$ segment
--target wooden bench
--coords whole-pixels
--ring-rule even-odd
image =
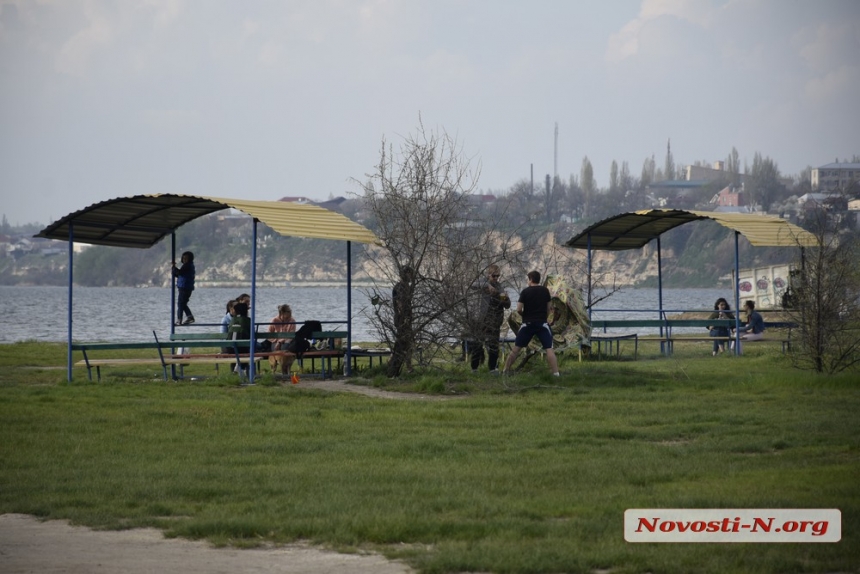
[[[97,380],[101,381],[101,366],[126,366],[157,365],[162,368],[164,380],[168,380],[168,361],[163,355],[158,345],[154,340],[146,342],[132,342],[122,343],[100,342],[88,343],[80,342],[72,343],[71,347],[72,351],[80,351],[83,355],[83,359],[76,362],[75,367],[86,367],[89,381],[93,381],[92,372],[95,368],[97,375]],[[156,352],[158,356],[141,358],[94,358],[90,356],[90,352],[108,350],[131,350],[135,349],[150,349]]]
[[[621,341],[628,341],[632,340],[634,344],[634,361],[638,356],[638,342],[639,336],[637,333],[618,335],[605,335],[591,336],[590,341],[596,343],[598,359],[602,354],[603,343],[607,345],[609,354],[611,355],[614,347],[616,357],[620,355]]]
[[[153,330],[153,339],[149,341],[131,342],[74,342],[71,349],[82,353],[82,359],[74,364],[78,367],[86,367],[89,380],[93,380],[92,373],[95,368],[97,381],[101,381],[101,367],[114,367],[156,365],[161,367],[164,380],[184,378],[184,367],[194,365],[213,365],[217,368],[221,364],[245,365],[252,355],[245,351],[251,344],[250,340],[229,339],[225,333],[173,333],[168,341],[160,341]],[[336,345],[336,341],[347,339],[348,331],[321,331],[313,333],[313,340],[323,342],[319,348],[313,347],[298,358],[299,366],[303,368],[305,360],[311,359],[311,372],[316,370],[315,360],[320,359],[320,373],[323,378],[333,377],[332,359],[338,359],[338,368],[347,351]],[[150,357],[124,358],[94,358],[91,353],[101,351],[116,351],[150,349],[155,354]],[[259,362],[272,356],[283,357],[294,354],[283,350],[273,351],[255,351],[253,355],[259,371]],[[267,338],[294,338],[296,333],[263,333],[257,342]],[[214,349],[219,351],[198,353],[184,351],[192,349]],[[232,352],[222,352],[225,347],[232,347]],[[179,366],[179,373],[168,371]],[[240,375],[244,377],[244,369],[240,369]]]
[[[202,364],[209,364],[214,365],[217,373],[219,365],[226,364],[240,365],[243,359],[249,359],[249,353],[244,352],[250,345],[250,340],[232,339],[227,333],[217,332],[196,332],[192,333],[176,332],[170,335],[169,341],[159,343],[163,349],[169,349],[171,360],[180,361],[180,373],[174,378],[184,378],[184,366]],[[216,348],[217,352],[199,353],[190,352],[190,349]],[[255,361],[261,360],[260,353],[255,353]],[[225,348],[231,348],[230,352],[224,352]],[[244,377],[244,372],[240,370],[240,375]]]
[[[72,351],[81,351],[83,359],[75,363],[75,367],[87,367],[89,381],[93,380],[92,371],[96,369],[97,381],[101,381],[101,367],[112,367],[154,365],[161,366],[164,380],[182,378],[183,367],[200,362],[204,358],[215,355],[196,355],[172,352],[176,347],[193,348],[219,348],[233,346],[235,351],[230,354],[218,353],[223,362],[235,362],[244,355],[238,349],[244,344],[249,346],[250,340],[228,340],[222,335],[217,339],[211,339],[211,333],[204,336],[191,336],[187,334],[170,341],[160,341],[153,330],[153,339],[149,341],[131,342],[76,342],[71,345]],[[155,356],[130,358],[93,358],[90,353],[100,351],[110,351],[135,350],[138,349],[152,349]],[[180,366],[180,376],[168,372],[168,368]]]
[[[737,341],[734,335],[727,337],[714,337],[686,333],[676,334],[671,331],[673,327],[694,327],[723,326],[722,321],[730,321],[730,328],[735,328],[735,320],[679,319],[666,319],[669,327],[669,340],[670,354],[674,349],[674,343],[680,341],[702,341],[727,340],[731,342]],[[741,344],[775,340],[780,342],[783,354],[790,350],[792,329],[797,327],[796,323],[777,321],[768,322],[764,322],[765,332],[769,330],[780,330],[785,329],[787,332],[785,336],[776,339],[766,336],[762,339],[746,340],[741,337]]]
[[[679,341],[731,341],[733,337],[713,337],[706,333],[698,334],[673,332],[675,328],[692,328],[722,327],[733,328],[737,323],[732,319],[636,319],[634,320],[600,320],[592,321],[592,335],[591,340],[598,343],[599,354],[602,342],[607,342],[611,353],[613,342],[616,346],[616,354],[618,354],[621,341],[628,340],[634,340],[634,358],[638,358],[638,348],[639,342],[659,342],[665,355],[671,355],[674,351],[674,342]],[[609,328],[633,329],[646,328],[659,330],[658,334],[645,334],[633,333],[602,335],[594,335],[595,329],[606,334]]]
[[[311,371],[315,372],[315,360],[320,358],[321,372],[322,378],[326,378],[326,371],[329,377],[333,376],[332,359],[338,359],[338,369],[342,370],[342,361],[346,354],[345,342],[348,338],[348,331],[325,330],[312,333],[312,339],[317,342],[317,346],[313,346],[299,358],[297,358],[300,368],[304,369],[304,360],[311,359]],[[266,338],[275,338],[286,339],[295,338],[295,332],[273,332],[260,334]],[[285,356],[290,353],[283,351],[278,351]]]
[[[611,328],[635,329],[640,328],[660,329],[659,334],[636,334],[635,339],[631,334],[615,335],[592,335],[592,340],[597,341],[599,346],[602,341],[609,341],[611,353],[611,342],[619,343],[625,338],[634,338],[635,353],[638,353],[638,343],[652,341],[660,343],[664,353],[670,356],[674,351],[674,343],[679,342],[692,342],[735,341],[735,336],[719,337],[713,337],[706,333],[679,333],[674,329],[689,328],[727,327],[734,330],[738,323],[733,319],[667,319],[652,320],[600,320],[592,321],[592,333],[597,329],[605,333]],[[781,329],[785,327],[788,331],[786,337],[777,340],[781,341],[783,354],[790,349],[791,339],[791,329],[797,325],[789,322],[765,322],[765,328]]]
[[[765,337],[761,339],[749,340],[741,339],[741,344],[775,341],[780,341],[783,355],[791,350],[792,336],[792,331],[800,326],[797,323],[788,321],[764,321],[765,333]],[[768,330],[783,332],[785,333],[779,337],[773,338],[767,335]]]
[[[674,342],[730,342],[735,339],[731,336],[711,336],[706,330],[711,327],[720,327],[729,328],[730,332],[737,324],[736,319],[666,319],[666,354],[670,355],[674,353]],[[677,328],[695,328],[704,330],[700,333],[677,333],[673,330]]]
[[[153,330],[153,339],[148,341],[132,342],[72,342],[71,351],[78,351],[82,353],[82,359],[74,364],[78,367],[87,367],[89,381],[93,381],[92,372],[95,368],[97,375],[97,380],[101,382],[101,367],[113,367],[151,365],[161,366],[164,380],[169,380],[168,367],[172,365],[182,364],[182,362],[170,356],[165,356]],[[155,356],[149,357],[125,358],[92,358],[91,353],[101,351],[108,351],[137,350],[140,349],[149,349],[155,352]]]
[[[199,347],[205,344],[211,347],[227,347],[235,344],[235,351],[231,353],[171,353],[170,357],[181,365],[210,364],[216,367],[223,364],[244,365],[251,357],[250,352],[240,350],[250,348],[250,340],[233,340],[223,333],[199,333],[179,334],[173,333],[170,343],[161,343],[176,348]],[[333,376],[332,359],[342,360],[345,354],[344,350],[336,345],[336,341],[347,339],[348,331],[319,331],[312,334],[312,339],[323,343],[319,348],[312,347],[297,359],[300,367],[304,369],[304,360],[311,359],[311,373],[316,370],[315,360],[320,358],[321,364],[320,369],[322,378],[329,378]],[[285,350],[263,351],[255,351],[253,354],[257,372],[260,372],[261,361],[273,357],[281,358],[295,355]],[[258,343],[266,339],[290,339],[295,337],[295,332],[259,332],[256,341]],[[244,377],[244,369],[239,373]]]
[[[368,368],[373,368],[374,358],[378,358],[380,366],[384,359],[390,359],[392,352],[389,348],[354,348],[350,350],[350,355],[352,359],[353,368],[354,372],[359,370],[358,361],[359,358],[368,358]]]

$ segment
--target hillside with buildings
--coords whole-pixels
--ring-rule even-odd
[[[727,230],[707,221],[682,227],[665,234],[662,239],[663,285],[679,287],[713,286],[720,283],[729,285],[728,275],[733,267],[734,242]],[[328,284],[345,282],[346,256],[345,242],[266,236],[258,247],[257,285]],[[147,250],[89,247],[75,255],[75,284],[93,286],[168,286],[171,280],[169,246],[163,242]],[[196,253],[198,286],[240,286],[249,284],[251,269],[251,250],[247,241],[249,225],[238,225],[232,234],[234,241],[177,240],[182,250],[189,249]],[[68,280],[68,256],[66,243],[50,242],[44,250],[13,254],[0,258],[0,285],[66,285]],[[657,281],[657,260],[653,244],[641,250],[616,252],[598,251],[593,254],[593,275],[608,286],[655,286]],[[562,273],[578,284],[584,283],[587,268],[586,251],[568,249],[562,244],[575,233],[572,225],[561,230],[547,233],[539,240],[540,248],[535,254],[533,266],[546,272],[545,263],[551,260],[554,272]],[[752,248],[746,243],[741,250],[744,266],[789,262],[795,256],[791,249]],[[360,283],[373,281],[372,268],[365,256],[364,247],[353,245],[353,282]]]
[[[693,164],[678,172],[678,179],[643,182],[649,178],[616,180],[606,189],[588,192],[574,176],[567,182],[547,177],[544,190],[522,180],[503,193],[480,192],[470,196],[471,209],[497,212],[510,230],[528,226],[541,230],[534,266],[542,269],[551,260],[558,271],[578,282],[586,270],[586,253],[568,250],[562,244],[589,225],[616,214],[641,209],[666,208],[776,215],[802,226],[810,214],[823,211],[843,228],[856,229],[860,210],[860,162],[837,162],[816,168],[798,180],[774,177],[779,171],[768,173],[767,159],[756,169],[742,175],[722,161],[709,166]],[[194,221],[177,230],[177,250],[193,250],[197,255],[199,285],[246,285],[251,272],[250,221],[246,215],[225,210]],[[734,243],[730,232],[713,223],[682,226],[662,236],[662,265],[664,285],[686,287],[728,284],[733,265]],[[258,240],[257,280],[262,284],[345,282],[345,244],[329,241],[283,237],[263,227]],[[76,246],[75,283],[96,286],[164,286],[170,283],[170,244],[165,241],[147,250]],[[65,242],[36,238],[40,225],[12,228],[4,218],[0,227],[0,285],[65,285],[68,280],[68,248]],[[593,259],[593,273],[611,284],[628,286],[657,284],[657,263],[652,244],[642,250],[630,252],[595,252]],[[789,263],[797,257],[790,249],[753,248],[741,240],[741,267]],[[373,229],[373,220],[360,199],[338,197],[317,205],[336,211]],[[361,245],[353,245],[353,281],[364,282],[374,279]],[[309,202],[305,197],[283,197],[280,201]]]

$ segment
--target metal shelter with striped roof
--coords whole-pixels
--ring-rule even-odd
[[[754,246],[797,247],[801,248],[817,246],[819,242],[815,236],[802,228],[778,217],[736,213],[711,212],[670,209],[652,209],[619,214],[592,225],[564,243],[570,248],[587,249],[588,286],[587,301],[590,317],[592,301],[591,279],[592,271],[592,250],[602,250],[617,251],[642,248],[654,239],[657,243],[658,271],[658,312],[662,318],[663,312],[662,283],[662,269],[660,235],[681,225],[695,221],[712,220],[734,231],[735,243],[734,271],[735,283],[733,287],[735,310],[739,307],[740,294],[737,279],[739,275],[739,238],[742,234]]]
[[[753,246],[780,246],[785,247],[818,245],[817,238],[807,231],[778,217],[736,213],[710,212],[664,209],[653,209],[620,214],[606,219],[589,227],[565,243],[568,247],[584,249],[621,250],[642,248],[653,239],[657,239],[663,233],[688,222],[710,219],[746,237]]]
[[[35,236],[69,242],[68,327],[68,380],[72,381],[73,246],[75,242],[97,245],[136,248],[150,248],[169,234],[171,238],[171,249],[175,259],[175,230],[200,216],[231,208],[249,215],[253,220],[251,287],[252,307],[251,323],[255,324],[255,313],[257,226],[260,221],[281,235],[347,241],[347,348],[345,362],[348,375],[351,368],[351,242],[380,244],[380,241],[372,231],[340,214],[314,205],[277,201],[261,201],[175,194],[156,194],[121,197],[98,203],[72,213],[54,222]],[[250,349],[250,381],[254,380],[254,344]],[[175,302],[174,286],[171,293],[171,308]]]
[[[363,243],[378,243],[378,239],[372,231],[340,214],[314,205],[275,201],[256,201],[200,196],[168,194],[123,197],[97,203],[59,219],[41,231],[37,236],[51,239],[68,240],[72,226],[74,230],[74,241],[89,244],[125,247],[149,248],[179,227],[199,217],[228,208],[236,209],[265,224],[278,233],[285,236],[353,241]]]

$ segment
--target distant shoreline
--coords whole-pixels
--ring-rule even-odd
[[[309,281],[305,282],[287,281],[256,281],[256,288],[318,288],[322,287],[343,288],[347,286],[346,281]],[[219,288],[246,289],[250,288],[250,281],[196,281],[195,288]],[[146,284],[138,285],[85,286],[75,283],[74,288],[103,288],[166,289],[171,285],[152,285]],[[33,287],[53,287],[63,289],[68,289],[68,285],[39,285],[26,283],[28,284],[0,284],[0,287],[24,288]],[[352,288],[369,288],[377,287],[381,285],[365,281],[352,281]]]

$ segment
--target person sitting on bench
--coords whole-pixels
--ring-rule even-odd
[[[248,316],[248,305],[244,303],[236,303],[233,308],[234,315],[228,329],[228,335],[231,340],[244,340],[250,338],[251,330],[250,320]],[[249,345],[236,345],[236,351],[240,353],[244,354],[249,352]],[[241,363],[242,369],[247,372],[248,368],[248,363]]]
[[[296,326],[290,305],[286,304],[278,305],[278,315],[271,320],[269,328],[269,332],[296,332]],[[269,361],[272,372],[275,373],[279,363],[281,367],[281,374],[288,374],[294,358],[293,356],[286,357],[275,355],[270,355]],[[280,338],[270,338],[273,351],[286,350],[292,339]]]
[[[729,327],[721,326],[708,326],[710,337],[718,337],[722,339],[714,341],[712,355],[714,356],[725,351],[726,344],[726,340],[730,335],[730,331]],[[725,298],[721,297],[715,302],[714,311],[707,319],[735,319],[734,315],[729,310],[729,304]]]
[[[765,330],[763,318],[755,309],[755,303],[751,300],[747,300],[744,305],[746,312],[746,325],[740,327],[739,332],[744,333],[741,337],[742,340],[751,341],[759,340],[763,339],[764,330]]]

